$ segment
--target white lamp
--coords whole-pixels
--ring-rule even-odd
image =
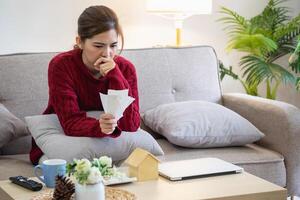
[[[170,19],[174,20],[174,24],[176,29],[176,46],[180,46],[181,44],[181,31],[184,18],[185,19],[193,15],[204,14],[210,14],[212,9],[212,0],[147,0],[147,11],[167,18]]]

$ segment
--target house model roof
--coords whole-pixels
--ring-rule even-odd
[[[150,156],[157,161],[160,162],[156,157],[149,152],[145,150],[140,148],[136,148],[125,161],[126,164],[133,167],[138,167],[141,163],[145,159],[149,156]]]

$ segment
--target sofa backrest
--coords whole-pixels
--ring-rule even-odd
[[[17,54],[0,56],[0,102],[4,104],[10,111],[18,117],[23,120],[23,117],[37,114],[41,114],[47,105],[48,95],[47,74],[48,62],[56,53],[36,53],[34,54]],[[0,155],[13,154],[28,153],[31,147],[31,136],[27,136],[16,139],[0,149]]]
[[[0,56],[0,102],[4,104],[11,112],[21,119],[25,116],[40,114],[43,112],[47,105],[48,97],[48,91],[47,74],[48,64],[51,59],[57,53],[37,53],[33,54],[19,54],[4,56]]]
[[[221,92],[219,84],[217,57],[212,47],[206,46],[196,46],[198,47],[174,48],[155,48],[143,49],[123,50],[122,55],[130,60],[135,66],[137,70],[141,112],[161,104],[189,100],[204,100],[212,102],[220,102],[221,98]],[[12,113],[21,118],[30,115],[41,114],[46,107],[48,98],[47,73],[48,64],[51,59],[57,53],[39,53],[35,54],[22,54],[16,55],[0,56],[0,102],[4,104]]]
[[[161,104],[189,100],[204,100],[212,102],[221,102],[221,92],[219,84],[217,57],[213,48],[208,46],[198,46],[196,47],[174,48],[153,48],[145,49],[123,50],[122,55],[130,60],[135,66],[137,71],[141,112]],[[58,53],[36,53],[32,54],[20,54],[0,56],[0,102],[4,104],[13,114],[22,119],[26,116],[41,114],[47,106],[48,96],[47,71],[49,61]],[[4,151],[11,152],[15,148],[8,145],[9,149]],[[21,141],[14,144],[24,143],[23,139]],[[22,150],[17,151],[22,152]]]
[[[135,66],[137,71],[140,102],[140,109],[142,113],[147,110],[162,104],[190,100],[203,100],[218,103],[221,101],[221,92],[218,73],[218,62],[217,57],[213,48],[208,46],[194,46],[196,47],[173,48],[160,48],[140,49],[126,50],[121,54],[130,60]]]

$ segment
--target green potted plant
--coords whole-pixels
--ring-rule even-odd
[[[295,63],[299,62],[299,57],[297,62],[291,63],[288,67],[275,63],[277,59],[296,50],[297,38],[300,34],[300,13],[295,17],[291,19],[288,15],[289,9],[279,5],[287,0],[269,0],[268,4],[260,14],[249,19],[247,19],[236,12],[224,7],[221,8],[221,13],[226,15],[218,20],[222,22],[226,25],[225,29],[229,36],[229,40],[227,48],[228,51],[235,50],[246,53],[240,60],[240,66],[243,72],[242,76],[244,79],[236,78],[241,81],[247,93],[253,95],[258,95],[257,89],[260,84],[266,83],[266,97],[270,99],[275,99],[278,87],[282,83],[292,83],[299,89],[300,80],[297,74],[300,70],[300,65]],[[228,68],[224,67],[223,72],[221,68],[221,75],[225,73],[224,70]]]

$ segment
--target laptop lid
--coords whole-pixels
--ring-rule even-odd
[[[159,174],[173,181],[185,179],[203,177],[217,175],[230,174],[235,173],[239,173],[243,171],[243,168],[240,167],[220,159],[216,158],[198,158],[200,159],[196,159],[176,161],[164,162],[159,164]]]

